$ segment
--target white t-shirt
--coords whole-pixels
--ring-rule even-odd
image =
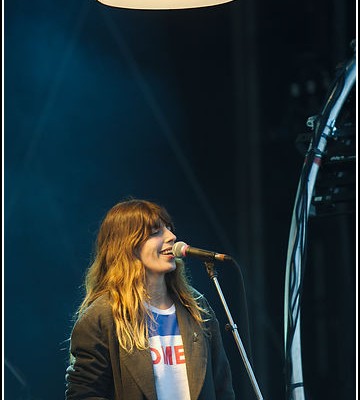
[[[169,309],[165,310],[158,309],[150,305],[149,307],[152,312],[157,323],[156,326],[149,329],[149,339],[155,379],[156,389],[158,400],[190,400],[190,395],[186,367],[186,363],[183,344],[179,329],[175,311],[174,303]],[[154,325],[150,320],[150,326]]]

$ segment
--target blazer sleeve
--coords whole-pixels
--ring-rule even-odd
[[[109,352],[109,325],[112,322],[106,317],[106,313],[102,313],[93,305],[75,324],[71,334],[70,343],[71,362],[66,371],[66,389],[65,396],[66,400],[79,400],[83,399],[92,400],[109,400],[113,398],[113,382],[112,371]]]

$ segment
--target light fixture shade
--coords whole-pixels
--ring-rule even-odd
[[[97,0],[104,4],[109,6],[121,8],[136,9],[160,10],[173,9],[183,9],[203,7],[212,6],[230,2],[231,0]]]

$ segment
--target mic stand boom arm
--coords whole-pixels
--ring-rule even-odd
[[[257,399],[263,400],[263,398],[258,385],[250,363],[248,358],[244,347],[238,332],[237,326],[234,322],[219,283],[217,279],[217,273],[214,266],[214,262],[205,261],[206,270],[210,278],[213,282],[216,288],[228,319],[229,323],[229,330],[231,330],[248,374],[252,385],[256,395]]]

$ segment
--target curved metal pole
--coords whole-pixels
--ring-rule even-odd
[[[307,224],[312,195],[322,157],[329,137],[336,135],[336,120],[356,80],[356,60],[355,55],[346,64],[341,74],[335,81],[331,92],[320,115],[316,119],[316,124],[314,137],[310,144],[304,163],[297,191],[291,225],[288,246],[285,282],[284,311],[284,326],[285,352],[287,375],[287,398],[293,400],[305,400],[301,354],[301,338],[300,331],[301,309],[300,305],[305,259]]]

